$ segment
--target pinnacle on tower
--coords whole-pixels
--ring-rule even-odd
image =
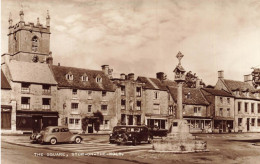
[[[50,27],[50,19],[49,10],[47,10],[46,22],[46,26],[49,27]]]
[[[21,9],[19,14],[20,16],[20,22],[24,22],[24,17],[23,6],[21,4]]]
[[[9,27],[13,26],[12,25],[13,19],[12,21],[12,16],[11,11],[9,15],[9,21],[8,19],[9,24]]]
[[[37,17],[37,25],[40,25],[39,17]]]

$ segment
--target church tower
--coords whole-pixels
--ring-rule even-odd
[[[50,50],[50,16],[48,11],[47,10],[46,22],[46,26],[43,26],[40,22],[39,18],[37,18],[37,22],[36,24],[29,22],[30,23],[25,23],[24,18],[24,13],[22,9],[19,14],[20,16],[20,21],[16,24],[13,25],[13,21],[10,13],[9,20],[9,31],[8,36],[9,40],[8,49],[8,55],[10,55],[10,60],[24,61],[28,62],[32,62],[47,63],[51,61],[52,63],[52,58]]]

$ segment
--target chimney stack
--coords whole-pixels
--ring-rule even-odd
[[[128,80],[134,80],[134,73],[129,73],[128,76]]]
[[[201,88],[202,87],[200,83],[201,83],[201,79],[197,78],[196,77],[196,82],[195,87],[197,88]]]
[[[160,80],[161,81],[166,80],[166,74],[165,76],[164,72],[159,72],[157,73],[156,74],[156,78]]]
[[[126,79],[126,75],[123,73],[120,74],[120,79],[125,80]]]
[[[252,86],[253,86],[252,75],[250,74],[248,75],[244,75],[244,82],[245,82],[251,85]]]
[[[220,79],[224,79],[224,72],[225,71],[221,70],[219,71],[218,72],[218,78]]]
[[[103,65],[101,66],[103,73],[104,71],[105,75],[108,75],[109,71],[109,65]]]

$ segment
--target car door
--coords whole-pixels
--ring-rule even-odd
[[[61,142],[60,135],[60,129],[58,128],[53,128],[52,131],[51,136],[52,134],[51,138],[54,137],[57,139],[57,142]]]
[[[148,137],[148,129],[144,127],[141,127],[140,130],[141,130],[140,134],[142,142],[143,141],[147,141]]]
[[[61,135],[61,142],[69,142],[71,138],[72,134],[73,133],[70,133],[68,128],[61,128],[61,133],[60,131]]]

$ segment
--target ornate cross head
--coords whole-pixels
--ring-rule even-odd
[[[179,61],[179,65],[181,65],[181,59],[185,56],[179,51],[177,55],[176,56]]]

